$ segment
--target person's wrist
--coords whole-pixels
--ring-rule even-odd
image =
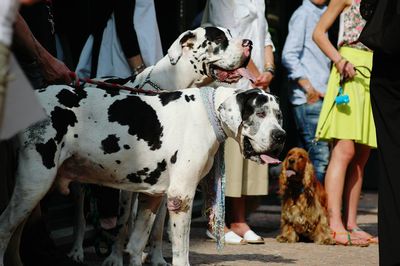
[[[264,72],[268,72],[272,74],[273,75],[275,75],[275,65],[273,63],[267,62],[264,66]]]
[[[144,63],[141,63],[141,64],[134,67],[132,71],[133,76],[134,75],[137,75],[143,71],[146,67],[145,67]]]

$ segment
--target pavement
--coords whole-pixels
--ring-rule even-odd
[[[221,251],[217,251],[215,242],[208,240],[205,234],[206,222],[204,218],[200,217],[192,220],[190,243],[190,259],[191,265],[212,265],[237,266],[241,265],[245,266],[272,265],[325,265],[378,265],[378,245],[375,244],[368,247],[357,247],[333,245],[333,246],[302,242],[291,244],[278,243],[274,238],[279,234],[280,216],[280,207],[277,203],[276,199],[266,198],[258,209],[250,215],[248,221],[251,228],[265,239],[265,244],[249,245],[226,245]],[[377,234],[377,192],[363,192],[359,207],[358,218],[360,227],[373,235]],[[87,247],[85,253],[87,259],[86,261],[90,266],[101,265],[101,259],[95,256],[92,248]],[[164,256],[169,263],[172,259],[171,244],[166,240],[164,243]]]

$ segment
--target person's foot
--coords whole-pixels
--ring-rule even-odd
[[[379,240],[377,236],[375,236],[375,237],[358,227],[353,227],[355,228],[348,228],[348,230],[351,234],[353,236],[358,238],[363,239],[367,241],[372,244],[378,244],[379,242]]]
[[[245,233],[251,230],[247,223],[243,222],[239,222],[241,223],[231,223],[230,225],[230,229],[238,235],[242,237],[246,234]]]
[[[364,239],[358,238],[351,235],[351,233],[345,230],[343,231],[335,231],[331,229],[332,231],[332,237],[334,240],[336,245],[352,246],[356,246],[365,247],[369,245],[368,241]]]

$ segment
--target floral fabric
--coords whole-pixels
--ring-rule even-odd
[[[364,50],[371,50],[357,40],[358,39],[366,23],[366,22],[362,17],[360,11],[360,4],[361,0],[353,0],[352,4],[346,11],[342,12],[341,19],[341,30],[342,34],[339,42],[339,46],[345,46],[359,49]]]

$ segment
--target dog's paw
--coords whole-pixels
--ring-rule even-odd
[[[84,260],[84,252],[82,247],[78,247],[80,248],[74,248],[69,252],[67,256],[71,258],[73,260],[77,262],[78,262],[82,263]]]
[[[276,240],[281,243],[287,243],[288,241],[288,240],[285,236],[281,235],[280,235],[276,237]]]
[[[123,266],[123,256],[119,256],[112,253],[103,261],[102,266]]]
[[[332,245],[336,244],[336,242],[333,238],[329,236],[330,237],[325,238],[318,242],[315,243],[319,244],[328,245]]]

